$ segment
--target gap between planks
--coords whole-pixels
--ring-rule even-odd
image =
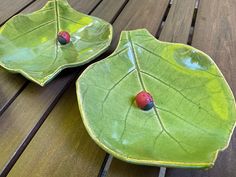
[[[171,7],[173,3],[173,0],[169,0],[169,3],[166,9],[163,17],[161,21],[160,25],[157,30],[157,32],[155,36],[157,39],[160,37],[161,32],[163,28],[167,17],[169,13]]]
[[[1,24],[0,22],[0,27],[3,25],[10,19],[14,16],[21,12],[22,11],[27,8],[36,1],[38,0],[33,0],[31,1],[23,7],[14,13],[10,16],[5,19],[7,20],[4,20]]]
[[[4,112],[11,104],[17,97],[18,96],[19,96],[21,92],[25,89],[29,82],[29,81],[26,80],[15,94],[0,108],[0,118],[1,116]]]
[[[195,26],[196,22],[197,15],[198,11],[198,7],[199,7],[200,0],[196,0],[195,3],[194,13],[193,16],[191,24],[191,27],[189,33],[187,44],[190,45],[192,44],[192,42],[194,31]]]

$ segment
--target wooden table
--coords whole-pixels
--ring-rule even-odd
[[[102,173],[108,159],[105,152],[94,143],[88,135],[81,120],[76,99],[74,82],[85,66],[66,70],[44,88],[28,81],[20,75],[9,73],[0,67],[0,166],[1,176],[20,177],[50,176],[62,177],[66,176],[91,177],[95,177]],[[234,95],[236,94],[236,6],[235,0],[200,0],[200,2],[193,0],[110,0],[69,0],[71,6],[82,12],[99,17],[113,24],[114,30],[114,39],[108,52],[97,59],[101,59],[110,54],[117,44],[120,32],[124,29],[146,28],[154,35],[161,40],[175,42],[186,43],[206,52],[211,56],[218,65],[232,88]],[[176,169],[167,169],[166,177],[236,177],[236,134],[233,135],[229,148],[220,154],[214,167],[208,170]],[[157,177],[160,168],[134,165],[113,159],[108,172],[108,177]],[[8,1],[0,0],[0,24],[2,25],[15,14],[30,12],[40,8],[45,4],[47,0],[14,0]]]

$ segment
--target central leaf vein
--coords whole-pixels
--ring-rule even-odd
[[[135,50],[133,44],[131,37],[130,32],[126,33],[128,34],[127,36],[130,46],[131,52],[133,56],[135,66],[137,70],[138,79],[139,79],[141,85],[143,90],[146,91],[147,91],[144,84],[141,74],[141,72],[138,61]],[[175,138],[175,137],[171,135],[165,127],[159,115],[158,111],[156,107],[153,107],[155,113],[159,123],[160,124],[162,129],[160,134],[157,137],[154,143],[155,145],[156,143],[156,142],[159,137],[162,133],[163,130],[173,141],[174,141],[178,144],[183,151],[187,152],[187,150],[183,146],[180,141]]]
[[[55,13],[56,28],[55,41],[55,57],[51,65],[49,66],[52,66],[54,64],[58,57],[59,48],[57,38],[58,32],[59,34],[60,26],[59,11],[58,3],[57,0],[54,1]]]
[[[164,108],[162,108],[158,106],[155,107],[160,110],[161,110],[170,114],[181,120],[191,126],[202,132],[210,134],[209,133],[209,132],[202,128],[198,126],[197,126],[194,124],[188,121],[179,115],[171,111]]]
[[[54,22],[55,22],[55,20],[52,20],[48,21],[37,26],[19,35],[15,37],[9,41],[10,42],[6,44],[4,45],[11,44],[9,43],[14,41],[22,37],[24,37],[24,35],[31,33],[37,30],[50,24]]]

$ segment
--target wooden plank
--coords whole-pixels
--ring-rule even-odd
[[[37,0],[37,1],[33,3],[29,6],[20,12],[20,14],[23,13],[24,14],[33,12],[42,8],[48,1],[49,0]]]
[[[73,8],[75,8],[75,9],[85,13],[85,12],[87,13],[91,13],[99,4],[102,0],[82,0],[78,1],[74,1],[70,3]]]
[[[174,0],[166,20],[164,24],[164,26],[159,38],[161,40],[171,42],[176,42],[187,43],[189,35],[192,20],[194,11],[195,1],[196,0]]]
[[[100,5],[101,0],[92,0],[88,1],[84,0],[68,0],[68,2],[72,8],[73,7],[76,10],[80,11],[80,12],[89,14],[99,3]],[[43,7],[48,1],[49,0],[37,0],[37,1],[33,3],[28,7],[26,8],[22,11],[19,13],[27,13],[34,12],[34,11],[39,9]]]
[[[0,68],[0,116],[8,106],[20,92],[24,87],[24,83],[25,79],[21,76],[7,72],[2,68]]]
[[[106,20],[112,22],[114,21],[117,16],[118,16],[120,12],[127,3],[130,0],[119,0],[116,4],[116,6],[113,6],[114,1],[103,0],[99,6],[94,10],[93,14],[96,14],[97,17],[102,17],[106,16]],[[117,12],[115,13],[117,14],[112,15],[110,15],[114,13],[113,11]],[[114,8],[111,8],[112,7]]]
[[[0,120],[0,159],[0,169],[5,169],[2,173],[7,173],[9,169],[15,161],[27,144],[27,143],[37,130],[37,126],[41,124],[51,110],[54,105],[57,101],[60,96],[64,91],[67,87],[70,82],[77,76],[81,68],[77,68],[73,69],[69,69],[64,72],[57,77],[54,81],[47,86],[43,88],[33,83],[30,83],[3,114]],[[113,0],[114,3],[111,9],[113,9],[112,13],[109,16],[109,18],[117,13],[116,10],[120,10],[116,7],[117,1]],[[107,14],[102,15],[100,13],[100,17],[106,20]],[[96,12],[91,14],[96,16]],[[3,167],[7,164],[7,169]],[[84,5],[88,5],[85,2]],[[84,9],[90,9],[89,7]],[[95,3],[94,7],[97,5]]]
[[[63,91],[59,85],[67,83],[67,86],[71,80],[71,75],[64,73],[63,77],[61,74],[60,79],[56,79],[52,84],[49,84],[45,89],[35,84],[29,84],[16,99],[11,105],[2,115],[0,119],[0,171],[4,172],[4,167],[15,154],[17,150],[22,144],[27,136],[33,131],[36,124],[48,114],[46,110],[53,106],[52,102],[58,99],[63,92]]]
[[[235,10],[236,6],[235,1],[231,0],[225,0],[224,2],[219,0],[208,0],[204,1],[200,1],[199,11],[193,38],[193,42],[192,45],[206,52],[212,57],[219,67],[229,83],[233,91],[234,95],[236,95],[236,59],[235,61],[236,53],[236,12]]]
[[[200,1],[193,38],[192,45],[197,48],[204,51],[210,55],[217,64],[226,78],[233,92],[236,96],[236,19],[236,6],[235,1],[231,0],[227,0],[223,1],[219,0],[203,0],[205,1]],[[225,176],[230,177],[235,177],[236,175],[235,166],[236,168],[236,132],[233,133],[229,147],[224,151],[220,153],[217,159],[216,163],[214,167],[208,170],[175,169],[167,170],[167,177],[174,177],[178,176],[185,177],[221,177]]]
[[[66,92],[55,107],[28,146],[20,158],[16,163],[8,175],[10,177],[23,176],[21,177],[27,176],[54,177],[63,176],[72,177],[76,176],[87,177],[96,177],[98,174],[104,158],[105,152],[94,143],[85,130],[85,129],[78,109],[74,83]]]
[[[19,12],[22,9],[26,6],[33,2],[35,0],[17,0],[17,2],[15,1],[9,1],[1,0],[0,3],[0,25],[2,24],[8,19]]]

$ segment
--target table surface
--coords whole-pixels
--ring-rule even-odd
[[[26,177],[43,176],[59,176],[98,177],[106,166],[106,162],[110,160],[104,151],[95,144],[88,135],[80,118],[80,114],[77,105],[74,82],[86,66],[65,70],[49,84],[45,87],[41,87],[27,80],[18,74],[12,74],[1,68],[0,71],[0,176]],[[114,28],[114,38],[110,49],[96,60],[99,60],[109,55],[114,49],[117,44],[120,32],[125,29],[147,28],[157,38],[164,41],[187,43],[209,54],[217,64],[226,78],[235,96],[236,93],[236,4],[234,0],[176,0],[170,1],[164,0],[68,0],[72,7],[84,13],[99,17],[111,23]],[[229,146],[225,151],[220,153],[214,167],[206,170],[181,169],[167,168],[166,177],[236,177],[236,134],[234,133]],[[107,177],[158,177],[159,167],[138,166],[126,163],[113,158]],[[2,25],[15,14],[32,12],[42,7],[48,0],[14,0],[8,1],[0,0],[0,25]]]

